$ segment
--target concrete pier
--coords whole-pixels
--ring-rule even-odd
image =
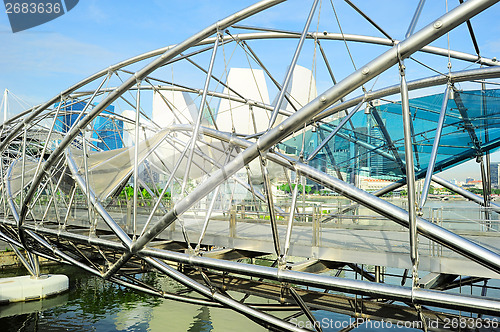
[[[5,304],[13,302],[36,300],[59,294],[68,290],[69,286],[69,278],[64,275],[52,275],[42,275],[39,277],[25,276],[21,276],[5,278],[0,279],[0,304]]]

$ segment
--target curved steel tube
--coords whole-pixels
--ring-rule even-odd
[[[366,192],[354,186],[318,170],[306,164],[299,162],[288,157],[274,152],[268,152],[267,158],[276,163],[293,171],[299,171],[300,174],[335,191],[381,215],[390,219],[407,228],[409,227],[409,217],[408,212],[376,196]],[[422,218],[417,218],[417,229],[419,234],[433,241],[437,242],[458,253],[500,274],[500,255],[456,234]],[[252,147],[251,143],[243,139],[236,138],[229,133],[224,133],[209,128],[201,127],[202,133],[208,136],[226,141],[244,148]],[[173,130],[185,130],[189,129],[189,125],[177,125],[171,128]]]
[[[20,219],[21,226],[27,212],[27,203],[31,201],[38,185],[39,185],[45,171],[51,167],[64,150],[80,132],[85,127],[123,93],[139,81],[143,79],[152,72],[166,63],[185,50],[203,40],[221,29],[224,29],[233,24],[256,13],[283,2],[285,0],[264,0],[224,19],[208,27],[177,45],[173,47],[154,60],[126,81],[119,87],[111,93],[74,126],[47,159],[39,174],[33,180],[32,185],[26,196],[21,210]],[[57,96],[52,99],[41,106],[42,110],[54,103],[60,97]],[[66,95],[82,85],[81,83],[65,91],[62,95]],[[4,142],[0,143],[0,152],[9,140],[11,135],[9,135]],[[95,79],[105,74],[101,72],[92,76]],[[29,121],[31,117],[27,117],[23,122]],[[40,109],[33,113],[39,113]]]
[[[156,236],[177,219],[177,216],[188,210],[195,202],[204,197],[232,175],[259,155],[260,151],[267,151],[277,142],[281,141],[302,125],[340,99],[374,77],[396,64],[398,60],[406,58],[424,46],[486,8],[497,2],[493,0],[470,0],[463,4],[438,19],[439,24],[430,24],[393,48],[378,57],[331,88],[278,125],[259,138],[257,142],[242,152],[233,160],[216,172],[208,179],[202,183],[192,192],[174,205],[170,212],[163,217],[137,240],[131,248],[132,252],[136,252],[140,250]]]

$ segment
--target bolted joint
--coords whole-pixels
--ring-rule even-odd
[[[223,42],[224,40],[223,34],[222,32],[218,32],[216,38],[217,38],[219,42]]]
[[[436,29],[440,29],[443,25],[442,21],[438,20],[434,22],[433,27]]]
[[[140,86],[142,82],[142,80],[139,75],[137,71],[135,74],[134,72],[134,77],[136,81],[137,86],[140,87]]]
[[[405,76],[405,69],[406,69],[404,64],[401,62],[399,65],[400,76]]]

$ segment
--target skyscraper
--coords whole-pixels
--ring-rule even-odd
[[[91,148],[94,150],[98,149],[105,150],[111,150],[123,147],[122,139],[123,137],[123,121],[114,118],[114,106],[110,105],[93,122],[92,126],[93,130],[91,135],[94,140],[96,148]],[[67,100],[61,107],[60,113],[55,124],[54,129],[62,133],[68,133],[75,122],[83,117],[79,114],[86,108],[87,103],[83,101],[73,100]],[[87,107],[86,112],[90,110],[94,105]],[[54,107],[59,107],[59,103],[55,103]]]
[[[104,111],[94,120],[92,136],[96,141],[95,145],[102,150],[112,150],[124,147],[123,146],[123,120],[118,120],[113,117],[114,110],[114,106],[108,106],[108,108]]]
[[[499,188],[499,172],[500,162],[491,162],[490,165],[491,187],[496,189]]]

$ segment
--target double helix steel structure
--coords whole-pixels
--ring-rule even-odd
[[[264,0],[222,19],[180,43],[142,54],[111,66],[66,89],[45,102],[5,121],[0,128],[1,187],[0,208],[0,239],[10,244],[33,276],[39,274],[38,257],[71,264],[119,285],[168,299],[202,305],[229,308],[272,330],[304,331],[290,320],[303,314],[315,330],[321,330],[313,311],[318,309],[377,320],[421,320],[423,329],[442,329],[449,319],[468,320],[473,326],[500,315],[500,302],[494,281],[500,279],[499,207],[491,199],[492,188],[498,185],[498,169],[490,169],[490,153],[500,147],[500,91],[495,89],[500,73],[500,61],[481,55],[471,19],[485,11],[499,11],[495,0],[467,0],[419,29],[419,16],[425,8],[423,0],[416,2],[402,41],[392,37],[365,11],[349,0],[335,5],[330,1],[292,2],[291,10],[283,0]],[[437,173],[473,159],[481,170],[483,196],[479,196],[439,177]],[[300,11],[309,14],[297,30],[252,25],[269,12]],[[457,31],[474,46],[475,54],[429,45]],[[382,38],[342,32],[342,7]],[[172,292],[142,279],[143,273],[158,273],[183,285],[186,291]],[[457,200],[452,210],[437,206],[437,186],[467,199]],[[319,31],[327,22],[340,32]],[[465,217],[467,209],[478,211],[479,218]],[[291,311],[293,315],[273,314],[277,311]],[[333,75],[353,66],[347,74]],[[311,70],[298,64],[313,63]],[[387,184],[374,189],[369,184]]]

